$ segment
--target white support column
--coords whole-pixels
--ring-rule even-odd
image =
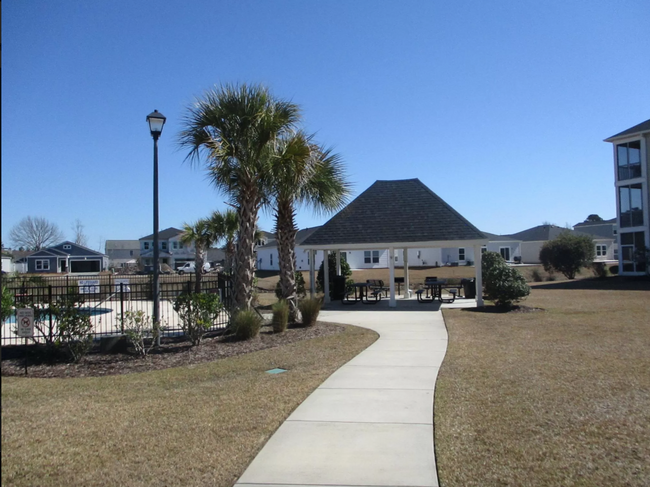
[[[339,276],[341,275],[341,252],[340,250],[336,250],[335,254],[336,258],[336,275]]]
[[[309,255],[310,263],[309,261],[310,277],[310,297],[314,299],[315,293],[315,281],[316,283],[315,274],[315,262],[316,250],[309,250]]]
[[[394,280],[395,276],[395,269],[394,260],[395,252],[394,248],[389,248],[389,286],[390,290],[389,307],[396,308],[395,289],[395,284]]]
[[[329,271],[329,250],[324,250],[324,294],[325,292],[324,301],[326,304],[331,302],[330,294]]]
[[[482,307],[484,304],[482,292],[482,286],[483,288],[482,279],[482,245],[474,245],[475,261],[475,273],[476,281],[475,279],[476,289],[476,301],[478,307]]]
[[[409,279],[408,256],[408,249],[403,249],[404,274],[404,299],[409,299]]]

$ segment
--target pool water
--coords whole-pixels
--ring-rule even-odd
[[[91,316],[98,316],[103,315],[114,311],[110,308],[90,308],[86,307],[84,308],[80,308],[80,312],[87,314]],[[4,322],[7,324],[15,324],[15,314],[13,314]],[[45,321],[49,320],[50,316],[49,314],[45,314],[43,320]],[[55,317],[52,318],[55,319]]]

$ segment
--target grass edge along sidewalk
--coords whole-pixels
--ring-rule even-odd
[[[232,486],[271,435],[300,403],[333,372],[376,340],[377,334],[366,329],[345,325],[343,333],[308,340],[203,364],[143,373],[94,378],[62,379],[30,379],[11,377],[2,377],[2,486],[52,486],[69,485],[102,486],[125,485]],[[284,368],[287,372],[275,375],[264,372],[277,367]]]
[[[455,310],[443,310],[449,333],[448,351],[438,377],[435,396],[435,445],[441,485],[447,487],[499,485],[525,485],[546,486],[571,485],[650,486],[650,312],[650,286],[646,283],[614,285],[613,289],[587,289],[600,286],[598,280],[540,285],[533,288],[531,296],[521,304],[545,309],[537,312],[497,314]]]

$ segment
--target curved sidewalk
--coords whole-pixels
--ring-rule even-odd
[[[342,307],[321,312],[321,320],[367,327],[379,333],[380,339],[335,372],[294,411],[273,435],[235,485],[241,487],[266,486],[402,486],[421,487],[438,486],[433,443],[433,405],[435,381],[447,348],[447,334],[439,304],[419,305],[413,301],[401,301],[398,308],[364,306]]]

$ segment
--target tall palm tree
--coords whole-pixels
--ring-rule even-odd
[[[267,158],[262,157],[269,145],[274,143],[279,136],[291,131],[299,119],[299,109],[296,104],[275,99],[263,85],[223,85],[207,92],[190,107],[183,121],[184,128],[179,135],[179,146],[190,149],[186,159],[196,162],[203,156],[213,185],[219,190],[229,195],[232,202],[237,209],[239,227],[236,248],[234,294],[235,305],[240,308],[249,308],[251,304],[254,273],[254,239],[257,216],[265,197],[266,180],[270,177]]]
[[[217,211],[213,212],[208,221],[209,231],[212,237],[213,244],[225,239],[225,253],[226,257],[225,270],[232,274],[233,264],[233,260],[236,248],[235,243],[235,239],[239,225],[237,213],[232,210],[227,210],[223,213]]]
[[[185,223],[183,227],[184,232],[180,239],[183,244],[189,245],[194,244],[195,248],[195,271],[196,275],[195,286],[195,293],[201,293],[201,284],[205,255],[212,242],[212,235],[210,234],[208,221],[204,219],[200,219],[192,225]]]
[[[295,213],[298,206],[305,204],[312,207],[317,213],[328,213],[342,208],[347,202],[350,192],[350,185],[347,181],[343,165],[340,156],[312,142],[312,137],[301,131],[278,140],[270,157],[273,177],[269,188],[270,202],[275,212],[280,272],[280,286],[283,298],[287,300],[290,306],[290,320],[295,321],[298,317],[295,277],[295,241],[297,230],[295,223]]]

